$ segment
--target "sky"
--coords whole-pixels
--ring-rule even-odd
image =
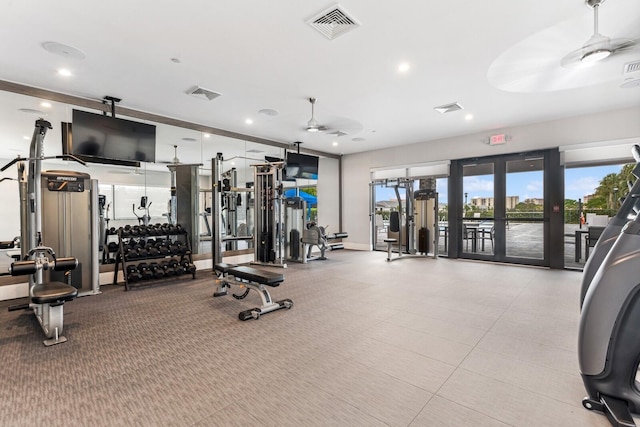
[[[612,165],[610,166],[600,166],[565,169],[565,198],[575,200],[594,193],[601,179],[609,173],[619,173],[622,167],[621,165]],[[521,202],[530,198],[543,198],[543,171],[531,171],[529,172],[513,173],[507,174],[507,196],[519,196]],[[474,197],[493,197],[493,175],[465,176],[463,181],[464,191],[468,193],[468,203]],[[447,183],[447,178],[438,178],[436,187],[438,194],[439,203],[446,203],[448,198]],[[393,188],[384,188],[378,187],[376,191],[376,200],[395,200],[396,196]]]

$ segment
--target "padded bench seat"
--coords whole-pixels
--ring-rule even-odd
[[[257,283],[273,287],[279,286],[284,280],[284,275],[244,266],[238,266],[227,271],[237,278],[248,280]]]
[[[219,263],[214,266],[214,270],[218,271],[224,274],[226,274],[232,269],[237,267],[238,266],[234,264],[224,263]]]
[[[76,288],[63,282],[47,282],[49,283],[38,284],[33,287],[33,291],[32,302],[38,304],[53,304],[57,302],[71,301],[76,297],[78,292]]]

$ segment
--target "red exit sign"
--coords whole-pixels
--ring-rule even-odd
[[[508,140],[508,138],[506,134],[497,134],[495,135],[491,135],[489,138],[489,145],[496,145],[505,144]]]

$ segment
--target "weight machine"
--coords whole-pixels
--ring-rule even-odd
[[[254,206],[255,224],[254,239],[255,259],[254,263],[281,267],[286,269],[284,239],[285,230],[284,225],[283,180],[284,162],[274,162],[252,165],[254,169]]]
[[[428,257],[431,245],[433,249],[432,258],[437,258],[439,230],[437,218],[438,196],[435,190],[435,178],[423,178],[419,180],[419,189],[414,189],[416,179],[406,178],[399,178],[392,180],[385,180],[383,185],[394,189],[398,203],[398,210],[390,213],[388,236],[384,241],[387,245],[387,262],[410,257]],[[394,244],[397,248],[397,257],[392,257]],[[400,193],[401,189],[405,191],[405,197],[403,201]]]
[[[238,227],[238,209],[242,204],[242,193],[246,193],[247,207],[248,213],[251,203],[251,193],[255,190],[249,186],[245,188],[237,187],[237,172],[235,168],[224,172],[224,159],[222,153],[217,153],[216,157],[212,159],[212,187],[211,191],[212,241],[212,253],[214,265],[221,263],[224,250],[235,250],[241,241],[250,243],[255,239],[248,224],[244,227]],[[223,211],[226,215],[226,222],[224,218]],[[249,223],[249,216],[247,215],[247,223]]]
[[[65,302],[73,300],[78,294],[78,289],[72,285],[72,276],[66,273],[80,265],[75,257],[57,257],[53,248],[42,245],[43,235],[43,220],[48,220],[52,217],[65,216],[68,198],[64,196],[56,197],[50,195],[46,196],[63,204],[58,210],[48,209],[43,219],[44,204],[42,192],[44,182],[51,192],[65,193],[72,187],[78,193],[84,192],[84,180],[77,179],[55,179],[43,177],[41,162],[51,157],[44,157],[43,149],[45,134],[52,124],[40,118],[36,123],[30,146],[29,159],[18,157],[3,167],[1,172],[18,162],[20,190],[20,199],[22,239],[22,261],[13,262],[10,271],[12,275],[29,275],[29,303],[9,307],[9,311],[32,308],[47,338],[43,343],[48,346],[65,342],[66,338],[62,336],[63,328],[63,306]],[[45,282],[43,272],[63,272],[67,282],[57,281]],[[84,162],[70,155],[52,157],[74,160],[84,165]],[[24,161],[28,161],[28,173],[25,177]],[[53,174],[60,178],[66,178],[61,174]],[[97,258],[97,245],[95,245],[95,257]],[[97,225],[93,231],[97,234]],[[86,204],[83,209],[87,213]],[[87,241],[86,235],[82,238]],[[63,228],[67,225],[63,222]]]

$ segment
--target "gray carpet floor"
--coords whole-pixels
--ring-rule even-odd
[[[291,298],[294,308],[270,313],[257,320],[238,321],[238,312],[261,304],[255,292],[240,302],[230,296],[212,299],[214,287],[210,272],[199,272],[197,280],[186,279],[125,292],[122,286],[102,286],[102,295],[80,298],[65,304],[65,343],[47,348],[42,343],[44,336],[31,312],[6,312],[15,301],[0,302],[0,426],[11,426],[331,426],[608,426],[604,416],[582,409],[580,401],[584,393],[578,372],[575,348],[578,320],[579,273],[443,259],[408,259],[387,264],[384,253],[342,251],[330,253],[330,260],[291,265],[283,272],[287,278],[280,287],[271,289],[274,299]]]

